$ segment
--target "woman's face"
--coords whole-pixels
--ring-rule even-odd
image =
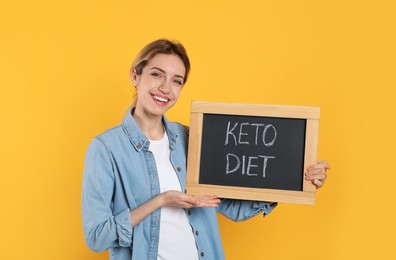
[[[137,89],[137,102],[135,112],[139,113],[146,116],[161,116],[176,103],[184,84],[184,78],[186,70],[182,60],[177,55],[169,54],[157,54],[149,61],[143,69],[141,75],[137,75],[135,69],[132,73],[132,80]]]

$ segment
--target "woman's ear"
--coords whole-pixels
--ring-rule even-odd
[[[131,80],[135,87],[136,86],[137,86],[138,81],[139,77],[139,75],[137,75],[137,73],[136,69],[132,69],[130,74]]]

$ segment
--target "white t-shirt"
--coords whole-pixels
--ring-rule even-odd
[[[158,253],[158,260],[190,260],[198,259],[198,254],[193,233],[185,212],[183,208],[167,207],[161,208],[159,244]],[[150,145],[149,149],[153,154],[155,159],[159,180],[161,193],[170,190],[174,190],[181,191],[181,186],[177,175],[173,167],[170,162],[170,156],[169,141],[166,132],[161,140],[150,140]]]

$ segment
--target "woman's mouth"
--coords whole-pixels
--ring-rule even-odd
[[[168,103],[169,101],[170,100],[163,97],[157,96],[153,96],[154,99],[163,103]]]

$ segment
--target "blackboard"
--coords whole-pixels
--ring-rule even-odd
[[[304,172],[307,167],[317,162],[317,156],[320,108],[316,107],[233,103],[222,103],[194,101],[191,109],[186,192],[191,195],[216,195],[222,198],[227,198],[307,204],[315,204],[316,188],[311,182],[304,179]]]
[[[303,185],[303,179],[301,173],[303,169],[305,141],[305,132],[306,120],[302,119],[229,115],[204,114],[203,121],[199,183],[206,184],[246,187],[302,191]]]

